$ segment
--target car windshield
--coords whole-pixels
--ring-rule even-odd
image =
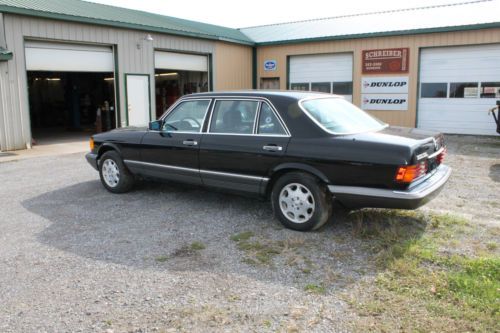
[[[300,102],[304,110],[321,125],[325,129],[336,134],[349,134],[380,130],[388,125],[370,115],[352,104],[341,98],[319,98],[306,100]]]

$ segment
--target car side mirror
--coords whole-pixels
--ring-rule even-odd
[[[163,120],[157,120],[155,121],[149,122],[149,130],[156,131],[160,131],[162,127],[163,122],[161,121]]]

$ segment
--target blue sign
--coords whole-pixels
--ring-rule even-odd
[[[276,60],[266,60],[264,63],[264,70],[267,71],[275,71],[277,67],[277,63]]]

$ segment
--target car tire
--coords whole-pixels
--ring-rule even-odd
[[[98,160],[100,178],[103,185],[107,190],[113,193],[124,193],[129,191],[134,186],[134,177],[126,167],[123,162],[119,154],[115,151],[107,151]]]
[[[309,174],[301,172],[290,172],[280,177],[274,185],[271,194],[271,200],[274,213],[285,227],[295,230],[302,231],[314,230],[318,229],[328,221],[332,212],[332,199],[325,185],[317,178]]]

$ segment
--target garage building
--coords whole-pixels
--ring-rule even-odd
[[[69,132],[93,133],[123,126],[143,125],[160,114],[179,97],[185,94],[213,90],[250,88],[252,84],[252,41],[239,30],[77,0],[0,0],[0,150],[24,149],[48,135],[62,137]]]
[[[496,135],[495,124],[488,112],[500,98],[500,25],[499,21],[500,3],[496,1],[471,1],[462,3],[337,17],[247,28],[241,30],[257,44],[257,74],[260,87],[270,87],[328,92],[343,95],[357,105],[392,125],[416,127],[452,133],[482,135]]]
[[[235,29],[76,0],[0,0],[0,150],[25,149],[44,136],[70,132],[96,133],[117,127],[143,125],[159,116],[182,95],[206,91],[245,89],[252,88],[306,90],[338,94],[390,124],[472,135],[495,135],[495,124],[487,112],[500,98],[500,25],[498,19],[498,2],[488,0],[472,1],[462,3],[328,18],[239,29]]]

